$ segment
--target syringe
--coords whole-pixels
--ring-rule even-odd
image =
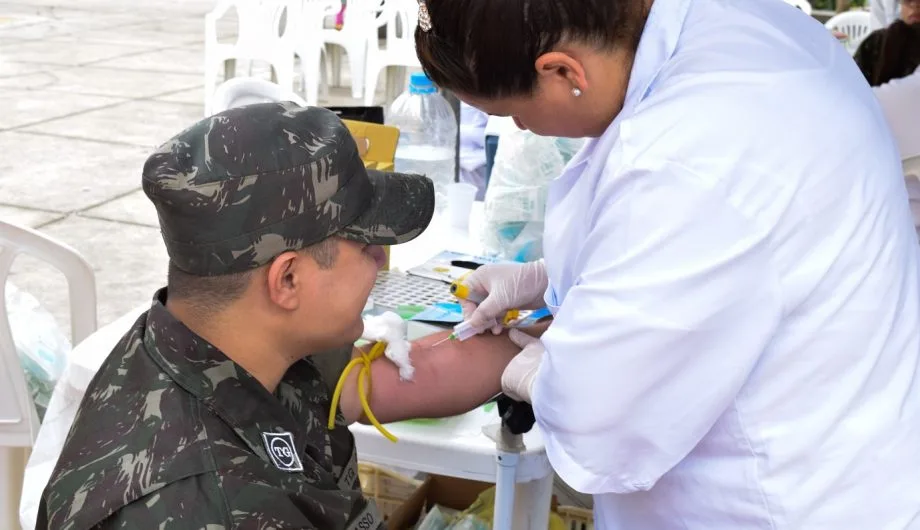
[[[498,325],[497,319],[492,319],[480,327],[474,327],[471,322],[465,321],[455,326],[452,331],[448,336],[432,345],[434,347],[451,340],[464,341]]]
[[[507,325],[520,317],[520,311],[514,309],[508,311],[504,316],[501,323],[496,319],[492,319],[478,327],[474,327],[470,322],[465,321],[455,326],[451,334],[445,338],[432,345],[432,347],[440,345],[449,340],[455,340],[464,341],[489,329],[502,325]],[[470,289],[462,283],[463,278],[461,278],[451,284],[450,291],[458,299],[470,301],[476,304],[480,304],[485,300],[485,296],[477,292]]]
[[[474,327],[471,322],[465,321],[455,326],[452,333],[447,338],[450,340],[455,340],[464,341],[485,331],[493,328],[499,325],[497,319],[493,319],[483,324],[481,327]]]
[[[500,325],[507,326],[519,317],[520,312],[516,310],[512,310],[507,312],[501,324],[498,320],[493,318],[479,326],[473,326],[471,322],[465,321],[455,326],[450,334],[440,341],[432,345],[432,347],[440,345],[449,340],[453,340],[464,341],[485,331],[496,327]]]

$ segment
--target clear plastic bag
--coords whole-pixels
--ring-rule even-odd
[[[422,519],[416,526],[414,530],[489,530],[491,527],[491,519],[486,519],[476,514],[468,513],[463,513],[440,506],[434,506]]]
[[[71,346],[70,342],[62,332],[55,319],[32,295],[17,288],[12,283],[6,282],[6,306],[14,343],[39,419],[43,419],[55,385],[64,371]]]
[[[518,261],[532,261],[543,257],[542,239],[547,190],[550,181],[561,175],[567,163],[581,147],[584,141],[580,139],[542,137],[525,130],[508,130],[501,135],[485,199],[485,219],[483,231],[483,242],[487,251],[503,258]]]
[[[416,526],[414,530],[447,530],[450,526],[452,518],[456,516],[457,511],[444,508],[436,505],[425,515]]]

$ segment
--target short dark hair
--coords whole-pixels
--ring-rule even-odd
[[[899,19],[886,28],[880,31],[882,36],[877,58],[869,65],[868,80],[871,86],[878,86],[912,74],[920,65],[920,24],[909,24]]]
[[[213,276],[199,276],[182,271],[171,260],[168,267],[167,280],[168,294],[170,298],[186,302],[203,314],[208,314],[221,309],[240,298],[248,287],[255,269],[247,271]],[[328,269],[334,266],[338,256],[337,237],[331,237],[298,251],[311,257],[323,269]]]
[[[648,14],[644,1],[636,0],[426,0],[425,4],[431,21],[431,28],[427,31],[419,26],[415,36],[419,59],[426,74],[437,86],[475,97],[489,99],[533,94],[537,81],[535,60],[564,42],[583,43],[607,50],[625,46],[633,53],[636,49]]]

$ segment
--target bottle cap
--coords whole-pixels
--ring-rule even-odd
[[[410,75],[409,90],[410,94],[431,94],[437,92],[437,88],[427,76],[424,72],[417,72]]]

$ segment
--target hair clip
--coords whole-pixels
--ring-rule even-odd
[[[419,0],[419,4],[418,25],[420,29],[424,32],[429,32],[432,28],[431,20],[430,17],[425,0]]]

